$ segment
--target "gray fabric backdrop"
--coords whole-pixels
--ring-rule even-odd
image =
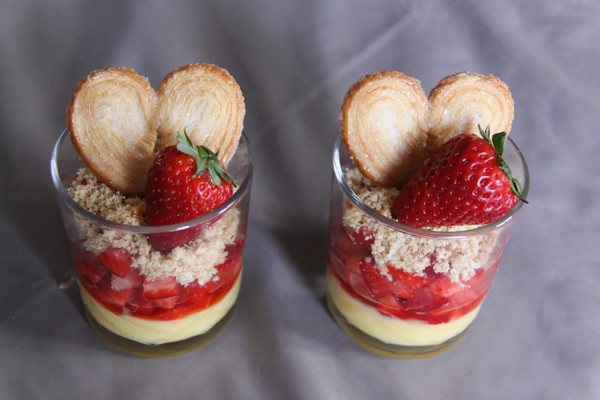
[[[0,246],[0,399],[204,398],[209,399],[585,399],[600,398],[600,253],[598,249],[600,150],[599,120],[600,102],[600,2],[593,0],[498,0],[426,1],[392,0],[254,1],[234,0],[197,2],[190,0],[148,1],[0,0]],[[49,169],[50,149],[64,127],[65,110],[76,83],[93,69],[121,65],[135,68],[156,86],[167,72],[182,64],[208,61],[228,69],[237,79],[245,95],[247,107],[245,129],[255,149],[255,173],[243,284],[238,306],[225,331],[209,346],[181,357],[153,360],[134,358],[112,350],[91,331],[81,314],[81,305],[74,290],[60,290],[58,284],[73,275]],[[420,79],[427,93],[444,75],[464,70],[497,75],[510,86],[517,107],[511,135],[527,157],[531,174],[530,205],[524,208],[480,316],[459,345],[437,358],[415,361],[389,360],[363,351],[347,338],[331,320],[323,305],[326,230],[331,171],[330,154],[338,129],[338,111],[347,88],[364,73],[393,68]]]

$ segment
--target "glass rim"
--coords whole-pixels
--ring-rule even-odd
[[[475,236],[484,235],[503,226],[513,220],[515,216],[524,204],[523,200],[518,200],[511,210],[502,217],[491,223],[475,228],[466,230],[446,232],[435,231],[427,229],[413,227],[389,218],[382,215],[370,207],[349,187],[344,178],[344,172],[341,165],[340,158],[340,151],[342,147],[346,148],[340,133],[338,135],[335,142],[333,153],[333,171],[338,185],[344,194],[353,204],[370,217],[385,225],[393,230],[416,236],[427,238],[450,239],[462,239]],[[523,176],[521,180],[523,197],[526,198],[529,190],[529,173],[527,164],[522,153],[516,144],[508,137],[507,143],[515,152],[522,166]]]
[[[247,171],[241,182],[237,185],[237,189],[229,199],[216,209],[207,214],[191,220],[174,224],[157,226],[148,226],[144,225],[140,226],[123,224],[107,220],[92,213],[83,208],[68,195],[67,190],[61,181],[57,161],[58,154],[61,146],[65,140],[70,140],[68,129],[64,129],[54,145],[51,157],[50,167],[52,180],[58,194],[60,201],[66,205],[76,213],[80,215],[90,222],[108,229],[113,229],[138,234],[150,234],[179,231],[203,224],[223,215],[234,206],[249,189],[254,167],[253,160],[253,150],[250,142],[245,132],[242,131],[240,142],[244,141],[247,147],[249,163]]]

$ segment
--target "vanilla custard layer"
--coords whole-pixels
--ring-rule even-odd
[[[241,285],[241,273],[235,283],[226,295],[217,303],[206,309],[179,319],[162,321],[144,319],[129,315],[118,315],[109,310],[96,301],[83,286],[79,284],[82,299],[85,306],[98,323],[115,334],[131,340],[149,345],[158,345],[182,340],[202,334],[208,331],[227,314],[236,301]]]
[[[459,334],[468,327],[475,318],[481,305],[458,319],[447,323],[437,324],[428,324],[424,321],[414,320],[404,320],[397,317],[386,316],[378,312],[376,308],[367,305],[348,294],[343,288],[338,280],[327,269],[327,287],[332,300],[338,309],[348,322],[368,335],[385,343],[389,344],[407,346],[424,346],[441,344]]]

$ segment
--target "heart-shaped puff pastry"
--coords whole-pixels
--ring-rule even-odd
[[[242,132],[245,113],[244,99],[240,88],[235,80],[226,70],[210,64],[195,64],[181,67],[168,74],[160,84],[158,91],[157,128],[162,147],[177,144],[176,132],[185,130],[195,145],[201,144],[215,151],[220,148],[220,162],[226,166],[235,153]]]
[[[156,95],[148,80],[130,68],[108,68],[92,72],[77,85],[67,111],[67,124],[73,145],[85,163],[100,180],[109,186],[126,194],[137,195],[144,192],[146,174],[152,162],[156,139],[153,123],[156,105]]]
[[[461,72],[442,79],[427,98],[418,80],[396,71],[381,71],[366,75],[350,87],[344,99],[340,114],[340,127],[343,140],[356,165],[367,178],[380,185],[400,187],[410,178],[428,156],[453,136],[464,132],[477,133],[479,124],[484,128],[489,125],[492,132],[510,131],[514,113],[514,103],[507,86],[499,79],[493,76],[484,76],[470,72]]]
[[[85,163],[100,180],[112,188],[128,195],[143,195],[148,171],[157,152],[164,147],[177,143],[176,134],[185,130],[196,145],[202,144],[214,151],[220,150],[220,162],[226,166],[236,150],[243,128],[245,105],[241,90],[235,80],[226,70],[211,64],[184,65],[166,75],[156,93],[146,78],[127,68],[108,68],[92,72],[77,85],[67,112],[67,123],[72,142]]]

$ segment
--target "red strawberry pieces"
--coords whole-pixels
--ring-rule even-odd
[[[209,282],[201,286],[195,283],[184,286],[179,283],[174,276],[155,279],[150,279],[141,274],[138,268],[132,268],[130,256],[125,249],[111,248],[97,255],[90,252],[83,252],[80,259],[76,263],[81,283],[94,298],[116,314],[127,313],[138,317],[156,320],[168,320],[180,318],[194,312],[205,309],[221,299],[229,292],[242,268],[242,246],[230,246],[229,254],[225,261],[217,267],[218,280]],[[124,273],[126,264],[128,272]],[[126,259],[128,263],[120,263]]]
[[[443,226],[488,224],[505,215],[520,199],[525,201],[522,197],[518,181],[512,177],[510,170],[502,158],[506,136],[505,132],[489,137],[489,126],[486,131],[480,130],[481,137],[470,134],[460,134],[447,141],[438,151],[432,155],[402,189],[392,205],[392,215],[400,222],[417,228]]]
[[[178,133],[179,144],[175,146],[170,146],[163,149],[153,163],[149,171],[146,187],[146,223],[151,226],[159,226],[185,222],[209,213],[227,201],[233,195],[233,182],[219,161],[219,152],[214,153],[204,146],[194,147],[186,133],[183,137]],[[202,229],[200,225],[186,230],[149,235],[150,242],[155,249],[161,251],[167,251],[194,239]]]
[[[373,266],[364,264],[361,268],[362,276],[371,296],[376,302],[377,309],[386,314],[400,316],[404,318],[416,318],[429,320],[428,313],[434,310],[438,311],[448,303],[449,299],[431,290],[431,285],[436,283],[438,278],[429,275],[417,276],[395,268],[387,268],[390,279]]]
[[[114,291],[120,291],[139,288],[144,282],[144,277],[139,273],[137,269],[132,269],[126,276],[122,277],[116,275],[112,275],[110,283],[110,289]]]
[[[179,294],[179,285],[177,282],[175,277],[171,276],[165,278],[153,280],[145,280],[143,283],[143,294],[145,298],[152,299],[161,299],[176,296]]]
[[[392,292],[393,288],[393,282],[389,280],[386,276],[382,275],[373,265],[369,264],[363,264],[360,266],[360,270],[365,283],[370,293],[375,297],[379,297],[388,292]]]
[[[362,264],[361,269],[362,275],[367,286],[371,294],[376,298],[380,297],[389,292],[399,301],[403,301],[409,299],[414,296],[414,291],[428,282],[425,277],[418,276],[407,273],[400,269],[392,268],[388,268],[391,280],[372,265]]]
[[[97,258],[100,263],[107,269],[114,274],[120,277],[125,277],[131,269],[131,263],[132,261],[131,256],[127,250],[120,248],[110,248],[99,254]]]
[[[86,252],[86,256],[76,261],[76,266],[78,273],[80,279],[84,280],[91,285],[95,285],[102,281],[109,272],[99,264],[94,258],[92,252]]]
[[[386,315],[397,316],[401,318],[410,318],[423,320],[429,323],[438,323],[447,322],[463,315],[474,308],[482,299],[489,286],[489,281],[493,275],[494,269],[489,270],[492,275],[483,280],[481,275],[477,275],[466,285],[452,283],[446,275],[427,271],[424,275],[419,276],[408,273],[401,269],[388,267],[387,270],[390,275],[391,279],[384,275],[372,264],[362,263],[361,268],[362,277],[368,290],[367,297],[359,291],[361,285],[351,282],[347,282],[356,293],[362,294],[363,298],[372,300],[379,311]]]

